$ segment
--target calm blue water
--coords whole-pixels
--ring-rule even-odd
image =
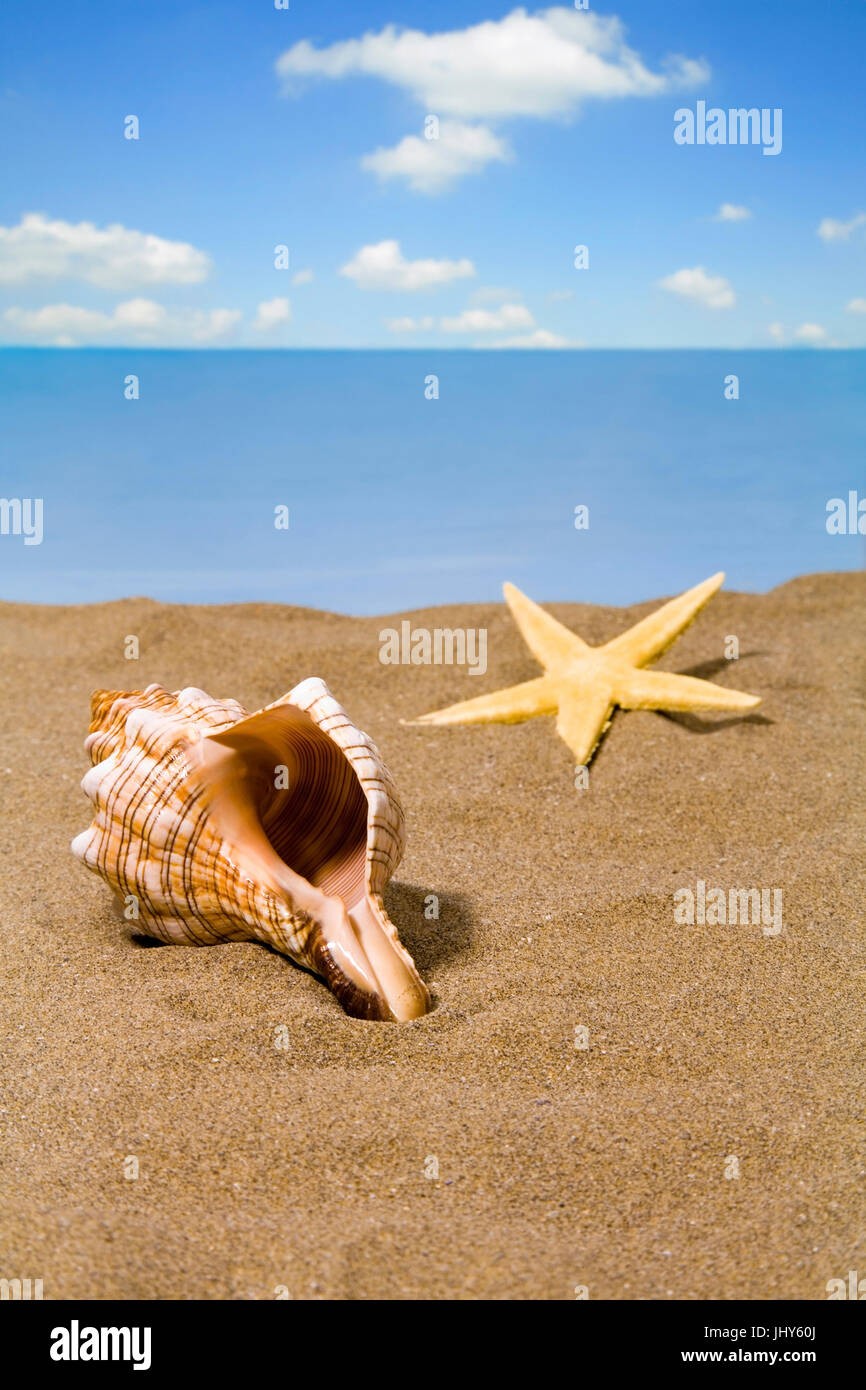
[[[84,602],[142,594],[169,601],[281,601],[361,614],[450,602],[498,599],[506,577],[537,599],[627,603],[681,590],[723,568],[730,588],[761,591],[805,571],[853,569],[864,564],[864,537],[827,535],[826,500],[856,489],[866,497],[866,351],[506,352],[502,351],[280,352],[7,349],[0,352],[0,497],[43,498],[44,541],[27,547],[20,536],[0,535],[0,598],[45,602]],[[731,372],[740,378],[740,400],[725,400],[722,381]],[[124,378],[139,375],[140,400],[124,400]],[[274,529],[274,507],[289,506],[289,531]],[[574,529],[574,507],[589,506],[589,530]],[[425,377],[439,376],[439,400],[424,399]]]

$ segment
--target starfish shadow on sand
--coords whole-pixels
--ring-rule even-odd
[[[746,724],[771,726],[776,722],[763,714],[754,712],[722,718],[708,719],[701,718],[692,713],[674,712],[660,710],[654,712],[693,733],[702,734],[712,734],[737,725]],[[713,676],[729,668],[733,663],[728,659],[723,657],[699,663],[685,670],[679,674],[699,679],[708,680]],[[740,654],[738,662],[772,654],[763,650],[756,650]]]

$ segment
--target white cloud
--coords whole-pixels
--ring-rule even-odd
[[[202,345],[226,338],[236,326],[241,317],[240,311],[227,309],[170,311],[150,299],[138,298],[121,303],[110,313],[64,304],[49,305],[37,310],[27,310],[17,307],[8,308],[2,316],[4,334],[11,334],[17,339],[58,346],[74,346],[85,343],[126,343],[144,345],[185,344]]]
[[[659,282],[662,288],[707,307],[715,309],[730,308],[735,302],[735,292],[726,277],[709,275],[702,266],[691,268],[684,268],[664,278]]]
[[[500,332],[515,329],[530,329],[535,327],[535,321],[532,314],[525,306],[517,304],[505,304],[495,311],[481,308],[467,309],[457,316],[443,317],[440,321],[440,329],[445,333]]]
[[[462,122],[444,120],[440,123],[438,139],[430,139],[409,135],[392,148],[381,148],[362,157],[361,166],[385,180],[397,177],[404,178],[413,191],[432,195],[443,192],[461,177],[478,172],[492,161],[506,162],[512,155],[507,142],[484,125],[470,125]]]
[[[436,328],[443,334],[477,334],[496,335],[509,332],[513,336],[472,344],[477,347],[549,348],[584,345],[580,343],[572,343],[557,334],[537,327],[532,313],[521,303],[502,304],[498,309],[468,308],[457,316],[442,316],[437,320],[432,316],[394,318],[386,321],[389,331],[398,334],[428,332]]]
[[[172,241],[114,224],[101,229],[88,222],[73,224],[60,220],[50,220],[40,213],[28,213],[13,227],[0,227],[0,283],[22,283],[29,280],[76,279],[104,288],[122,289],[137,285],[198,283],[207,277],[211,264],[208,256],[188,243]]]
[[[442,316],[438,321],[438,330],[445,333],[500,332],[520,328],[534,328],[535,321],[530,311],[521,304],[506,304],[495,310],[470,308],[455,316]],[[437,324],[436,318],[430,315],[417,318],[406,316],[386,320],[389,331],[396,333],[407,333],[432,330]]]
[[[521,7],[499,20],[488,20],[459,30],[430,34],[389,25],[380,31],[317,49],[307,39],[297,43],[281,56],[275,66],[290,90],[298,79],[317,77],[339,79],[361,74],[375,77],[408,91],[427,111],[461,118],[546,117],[571,115],[585,99],[656,95],[677,86],[706,80],[710,73],[706,63],[677,56],[666,61],[663,72],[652,72],[625,42],[623,24],[615,17],[605,17],[560,6],[530,14]]]
[[[814,344],[823,343],[827,337],[827,331],[821,325],[814,323],[804,323],[795,330],[795,337],[801,341]]]
[[[263,301],[258,306],[256,316],[251,327],[256,331],[265,332],[272,330],[281,324],[287,323],[292,318],[291,304],[289,299],[284,297],[278,297],[268,301]]]
[[[312,282],[314,278],[314,273],[312,269],[306,268],[300,270],[291,276],[291,282],[293,286],[301,286]]]
[[[435,324],[435,319],[431,316],[427,316],[417,319],[407,316],[390,319],[386,321],[389,331],[396,333],[409,333],[432,330]]]
[[[845,222],[825,217],[818,226],[817,233],[824,241],[831,241],[848,240],[852,232],[858,227],[866,222],[866,213],[861,212],[852,217],[849,221]]]
[[[794,330],[793,335],[794,340],[804,345],[825,348],[835,348],[841,345],[829,338],[826,329],[821,325],[814,323],[804,323]],[[788,334],[783,324],[779,322],[768,324],[767,331],[778,346],[789,346]]]
[[[712,220],[722,222],[736,222],[750,219],[752,215],[751,211],[747,207],[730,203],[722,203],[718,211]]]
[[[547,330],[539,328],[533,332],[523,335],[519,335],[499,341],[491,346],[503,348],[531,348],[536,349],[574,347],[580,347],[584,344],[577,342],[571,343],[563,337]]]
[[[852,298],[846,306],[847,311],[862,314],[866,314],[866,298]]]
[[[350,261],[340,269],[339,274],[351,279],[362,289],[408,291],[434,288],[457,279],[474,276],[477,272],[472,262],[465,258],[458,261],[428,259],[408,261],[404,258],[398,240],[385,240],[377,244],[362,247]]]

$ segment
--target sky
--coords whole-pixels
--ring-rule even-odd
[[[710,6],[682,0],[520,8],[493,0],[365,0],[364,6],[301,0],[222,3],[4,0],[0,25],[0,345],[187,347],[507,348],[858,347],[866,346],[866,195],[862,65],[866,42],[866,7],[861,1],[741,0]],[[767,111],[763,143],[677,143],[687,112],[732,110]]]

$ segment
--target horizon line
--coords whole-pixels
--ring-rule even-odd
[[[529,354],[540,357],[570,353],[613,352],[756,352],[783,353],[866,352],[866,345],[825,344],[723,345],[700,345],[666,346],[567,345],[549,348],[504,346],[493,343],[473,347],[458,345],[397,346],[393,345],[324,345],[312,344],[274,345],[218,344],[204,345],[88,344],[76,345],[17,343],[0,344],[0,351],[49,351],[63,353],[136,351],[140,352],[265,353],[294,352],[387,352],[402,353],[459,352],[477,355],[489,352]]]

